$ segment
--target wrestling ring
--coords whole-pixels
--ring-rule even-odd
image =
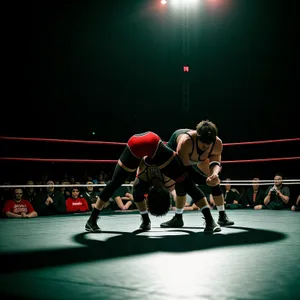
[[[88,233],[83,230],[89,213],[20,219],[1,218],[0,248],[1,264],[1,281],[0,294],[2,299],[115,299],[147,299],[151,300],[178,299],[229,299],[274,299],[299,299],[300,265],[300,241],[299,237],[300,215],[288,208],[283,210],[256,210],[250,209],[226,210],[235,225],[228,227],[223,227],[221,232],[213,235],[203,235],[204,224],[201,213],[197,211],[184,212],[184,227],[179,229],[160,228],[159,224],[166,221],[175,214],[171,210],[166,216],[158,218],[151,216],[152,230],[148,232],[137,232],[141,217],[138,212],[101,214],[99,224],[103,230],[101,233]],[[30,164],[46,163],[115,164],[118,160],[34,157],[18,155],[20,156],[0,156],[0,161],[7,164],[22,162]],[[0,143],[19,143],[72,144],[124,147],[127,143],[36,138],[2,137]],[[300,156],[272,157],[254,159],[226,160],[222,161],[223,169],[233,165],[241,166],[249,164],[294,162],[293,167],[299,162]],[[300,138],[236,143],[224,143],[224,153],[227,147],[274,144],[299,143]],[[293,198],[300,193],[299,178],[284,179],[283,183],[294,190]],[[251,186],[254,181],[250,179],[230,179],[231,186]],[[270,173],[269,180],[259,180],[259,184],[266,187],[274,184],[274,174]],[[27,185],[18,184],[8,185],[3,184],[0,188],[27,188]],[[212,209],[212,214],[216,220],[218,211]],[[226,185],[227,181],[223,179],[220,185]],[[75,186],[87,187],[87,183]],[[47,187],[47,185],[33,185],[37,187]],[[100,187],[106,184],[93,184]],[[64,185],[53,185],[60,188]]]

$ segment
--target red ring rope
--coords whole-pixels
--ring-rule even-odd
[[[59,143],[76,143],[87,144],[110,145],[120,145],[124,146],[127,143],[117,142],[91,141],[83,140],[74,140],[58,139],[36,138],[12,137],[0,136],[0,140],[9,140],[32,141],[48,142]],[[31,158],[9,157],[0,157],[0,160],[19,161],[28,161],[51,162],[51,163],[58,162],[65,162],[88,163],[116,163],[118,160],[100,160],[78,159],[64,159],[42,158]],[[222,145],[226,146],[245,145],[274,143],[283,142],[300,141],[300,138],[291,138],[289,139],[266,140],[262,141],[243,142],[235,143],[225,143]],[[286,157],[282,158],[272,158],[260,159],[244,160],[240,160],[222,161],[222,163],[241,163],[262,162],[275,161],[292,160],[296,160],[300,159],[300,157]]]
[[[67,162],[86,163],[117,163],[117,160],[99,160],[81,159],[61,159],[43,158],[36,158],[10,157],[0,157],[0,160],[19,161],[28,161],[47,162],[52,162],[52,163],[56,162],[60,163],[63,162]]]
[[[64,143],[71,143],[90,144],[111,145],[126,145],[126,143],[118,142],[111,142],[95,141],[79,140],[75,140],[57,139],[37,138],[33,138],[15,137],[8,137],[0,136],[0,140],[11,140],[30,141],[45,142]]]
[[[128,143],[118,142],[110,142],[98,141],[76,140],[56,139],[38,138],[34,138],[14,137],[10,137],[0,136],[0,140],[9,140],[30,141],[50,142],[59,143],[78,143],[85,144],[116,145],[125,145]],[[300,138],[291,138],[289,139],[265,140],[263,141],[241,142],[228,143],[224,143],[223,146],[247,145],[260,144],[274,143],[285,142],[300,141]]]
[[[275,161],[292,160],[296,160],[300,159],[300,157],[283,157],[281,158],[270,158],[260,159],[244,160],[236,160],[226,161],[222,161],[222,164],[227,163],[243,163],[260,162],[264,162]]]
[[[60,163],[61,162],[67,162],[86,163],[115,163],[118,161],[116,160],[100,160],[80,159],[55,159],[47,158],[49,159],[43,158],[30,158],[10,157],[0,157],[0,160],[19,161],[29,161],[48,162],[52,162],[52,163],[56,162]],[[296,160],[300,159],[300,157],[284,157],[282,158],[271,158],[261,159],[243,160],[223,161],[222,160],[222,164],[227,163],[241,163],[262,162],[276,161],[291,160]]]
[[[228,146],[245,145],[261,144],[274,143],[285,142],[300,141],[300,138],[289,138],[291,139],[286,139],[268,140],[261,141],[243,142],[225,143],[224,142],[223,146]]]

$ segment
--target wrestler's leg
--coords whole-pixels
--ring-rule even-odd
[[[196,206],[199,207],[200,210],[204,216],[204,217],[206,224],[204,231],[204,233],[211,233],[220,232],[221,230],[221,228],[216,223],[213,218],[211,214],[210,206],[209,205],[206,196],[195,203]]]
[[[194,204],[199,208],[203,215],[205,220],[206,224],[204,231],[204,233],[209,233],[220,232],[221,230],[214,220],[211,214],[211,212],[207,199],[202,191],[200,190],[202,192],[202,196],[197,202],[196,200]],[[182,212],[185,209],[183,207],[181,212],[178,207],[176,203],[176,212],[174,217],[170,220],[161,224],[160,226],[166,228],[170,228],[168,227],[175,228],[182,227],[184,223],[183,224]],[[181,189],[180,185],[177,185],[176,193],[180,195],[184,194],[184,190]],[[185,199],[186,195],[177,197],[181,197],[176,199]]]
[[[219,225],[224,226],[234,225],[233,221],[229,219],[225,211],[224,198],[224,196],[221,188],[220,185],[216,185],[218,186],[211,187],[213,200],[219,213],[219,217],[218,222]],[[200,179],[202,178],[196,175],[197,173],[202,174],[203,177],[208,176],[209,172],[209,166],[210,165],[198,163],[200,164],[197,164],[197,168],[195,167],[193,168],[192,175],[193,178],[196,183],[201,184],[198,180],[202,180]]]
[[[176,202],[176,212],[174,217],[170,220],[161,224],[160,227],[173,227],[177,228],[183,226],[182,214],[186,200],[186,193],[188,186],[185,186],[179,183],[180,184],[176,184],[176,195],[177,193]],[[211,214],[210,207],[205,196],[203,192],[200,188],[200,198],[198,193],[197,196],[190,195],[195,200],[195,205],[200,209],[203,214],[206,221],[206,226],[204,232],[207,233],[219,232],[220,230],[219,226],[215,222]],[[197,183],[200,185],[206,184],[206,175],[198,171],[197,167],[190,166],[185,168],[186,169],[192,181]]]
[[[184,208],[186,203],[186,195],[182,196],[180,196],[176,194],[175,202],[176,204],[176,209],[178,209],[179,210]]]
[[[180,158],[170,149],[166,146],[165,152],[169,151],[169,155],[165,156],[164,164],[162,160],[159,164],[161,167],[161,172],[170,178],[177,182],[175,186],[176,194],[175,201],[176,209],[175,216],[169,221],[165,222],[160,225],[162,227],[172,227],[179,228],[184,225],[182,217],[186,201],[186,194],[189,188],[192,188],[192,190],[197,189],[190,179],[188,179],[187,168],[183,164]],[[199,190],[199,192],[196,196],[197,200],[201,198],[202,194]],[[168,156],[171,158],[167,159],[167,157]]]
[[[182,184],[176,183],[175,188],[176,193],[175,194],[175,200],[174,198],[176,208],[174,217],[170,220],[162,223],[161,222],[160,227],[167,228],[180,228],[184,226],[183,217],[183,213],[186,201],[186,193],[184,189],[183,188]]]
[[[183,188],[182,184],[176,184],[176,197],[175,201],[176,207],[175,219],[179,221],[174,222],[176,223],[175,224],[184,226],[183,225],[182,214],[183,214],[184,208],[186,201],[186,192]],[[192,166],[190,166],[186,168],[186,169],[194,182],[197,182],[198,184],[202,184],[205,182],[206,178],[201,174],[194,171],[193,170]],[[162,226],[167,225],[167,221],[164,225]]]
[[[109,181],[101,192],[95,206],[97,210],[101,210],[105,204],[112,196],[117,189],[121,187],[121,186],[126,180],[130,174],[131,173],[136,171],[136,169],[130,169],[126,167],[119,162],[116,166],[111,180]]]
[[[197,202],[194,204],[201,209],[206,206],[209,206],[208,202],[206,197],[204,198],[203,198]]]
[[[140,213],[144,213],[147,212],[148,214],[147,210],[147,206],[145,198],[143,201],[139,202],[135,202],[135,204],[137,207]]]
[[[90,217],[86,225],[85,229],[88,231],[96,231],[100,229],[97,225],[97,219],[100,212],[114,193],[125,181],[132,172],[135,172],[139,164],[140,160],[133,155],[128,147],[126,147],[123,152],[116,166],[111,180],[109,181],[101,192]]]
[[[186,177],[186,173],[185,168],[182,162],[179,157],[175,154],[173,150],[163,145],[166,149],[161,149],[165,154],[160,156],[165,158],[157,163],[161,168],[161,172],[168,177],[176,181],[180,180],[181,177]],[[160,224],[161,227],[172,227],[179,228],[184,225],[182,218],[183,213],[186,201],[186,192],[182,188],[179,190],[177,189],[178,185],[176,183],[175,188],[176,192],[174,201],[175,201],[176,208],[175,215],[173,219],[167,222]]]
[[[199,188],[202,193],[202,197],[197,201],[194,202],[197,207],[199,208],[203,215],[205,220],[206,225],[204,231],[204,233],[212,233],[219,232],[222,230],[214,220],[211,214],[210,206],[209,205],[206,197],[203,191]],[[193,172],[192,169],[194,168],[189,168],[189,173],[194,182],[196,182],[200,185],[203,185],[206,180],[206,177],[202,174],[197,172]]]
[[[142,222],[140,226],[139,230],[146,231],[150,230],[151,228],[151,223],[148,212],[147,208],[147,204],[144,195],[148,193],[149,189],[149,183],[136,178],[133,185],[133,198],[142,218]]]

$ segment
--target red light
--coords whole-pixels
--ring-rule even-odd
[[[161,4],[165,5],[167,2],[166,0],[161,0]]]
[[[189,72],[189,66],[184,66],[183,69],[184,72]]]

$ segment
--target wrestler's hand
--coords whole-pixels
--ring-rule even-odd
[[[212,175],[208,177],[207,176],[206,183],[206,184],[213,187],[214,186],[216,186],[220,184],[220,180],[218,175],[212,174],[214,175]]]

